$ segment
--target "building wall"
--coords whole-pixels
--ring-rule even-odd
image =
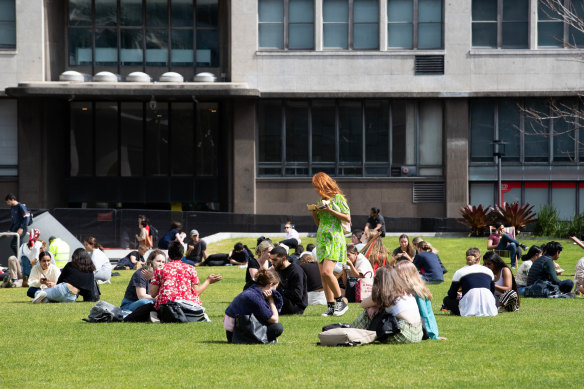
[[[388,50],[383,48],[371,51],[331,50],[317,50],[297,51],[276,51],[258,50],[258,17],[257,0],[241,0],[232,2],[232,81],[248,83],[251,88],[257,88],[262,92],[297,92],[393,93],[407,95],[431,93],[436,94],[450,93],[462,96],[474,92],[502,92],[576,91],[584,87],[584,69],[579,61],[581,51],[565,49],[471,49],[471,2],[467,0],[444,1],[444,50]],[[445,54],[445,74],[441,76],[414,76],[414,56],[423,54]],[[529,36],[533,48],[537,39],[537,23],[531,22]],[[380,0],[381,29],[383,37],[386,0]],[[319,5],[322,0],[315,0],[316,7],[315,30],[319,33]],[[531,0],[531,14],[537,19],[537,0]]]
[[[42,1],[16,0],[16,50],[0,50],[0,89],[1,93],[5,88],[16,86],[18,82],[31,81],[42,81],[44,76],[44,70],[45,66],[44,61],[44,5]]]

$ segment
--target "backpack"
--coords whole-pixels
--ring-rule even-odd
[[[152,236],[152,241],[154,242],[158,242],[159,238],[159,231],[151,224],[149,225],[150,229],[150,234],[148,235]]]
[[[338,327],[340,328],[335,328],[319,333],[320,344],[324,346],[353,346],[367,344],[376,340],[376,332],[363,329],[353,328],[346,328]]]
[[[28,225],[26,226],[29,226],[33,224],[33,213],[29,211],[25,204],[20,203],[20,206],[23,217],[27,214],[28,214],[29,218]]]
[[[559,294],[559,287],[551,282],[542,280],[538,280],[531,285],[525,288],[524,293],[524,297],[542,298],[546,298],[554,296]]]
[[[121,309],[111,304],[101,300],[91,309],[88,318],[84,318],[81,320],[92,323],[105,322],[119,322],[123,320],[123,315]]]

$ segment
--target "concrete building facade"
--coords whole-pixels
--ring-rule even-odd
[[[0,62],[6,70],[0,77],[5,96],[1,99],[3,151],[18,149],[18,156],[2,153],[0,188],[15,192],[32,207],[105,206],[203,209],[262,214],[305,214],[305,204],[317,200],[310,181],[313,174],[322,170],[334,176],[348,196],[353,213],[365,214],[372,205],[380,208],[386,217],[458,217],[457,210],[466,203],[492,205],[496,200],[497,170],[492,141],[505,142],[502,173],[504,201],[556,206],[564,219],[584,211],[584,184],[579,119],[552,115],[555,106],[579,109],[584,67],[580,62],[584,37],[535,0],[448,1],[438,0],[80,0],[32,2],[13,0],[15,19],[15,46],[0,50]],[[60,81],[69,70],[92,76],[78,81]],[[194,82],[196,74],[212,73],[215,82]],[[143,72],[154,80],[131,81],[134,72]],[[113,79],[95,76],[103,70],[120,76]],[[536,121],[529,112],[540,112],[545,119]]]

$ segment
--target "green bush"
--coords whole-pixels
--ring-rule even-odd
[[[567,222],[566,231],[566,235],[562,236],[568,238],[572,236],[580,237],[583,232],[584,234],[584,212],[573,217],[571,221]]]
[[[558,217],[558,211],[550,205],[544,205],[538,213],[538,220],[536,223],[534,231],[534,235],[541,236],[554,236],[559,228],[561,228]]]

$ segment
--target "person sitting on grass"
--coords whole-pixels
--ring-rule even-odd
[[[154,298],[149,294],[150,290],[150,281],[153,277],[155,271],[166,263],[166,257],[163,251],[159,249],[154,249],[149,255],[143,268],[136,270],[130,279],[120,306],[121,310],[133,311],[145,304],[154,304]]]
[[[228,254],[228,259],[230,264],[237,266],[243,266],[248,264],[249,258],[249,254],[244,246],[241,242],[237,242],[234,246],[233,250]]]
[[[144,245],[139,245],[138,250],[132,251],[119,261],[114,270],[131,270],[135,268],[140,269],[143,265],[145,260],[144,257],[145,253],[150,249]]]
[[[100,292],[95,280],[94,274],[95,268],[90,256],[83,248],[78,248],[73,253],[71,262],[67,263],[62,270],[55,286],[37,291],[33,300],[33,304],[52,302],[75,302],[80,294],[83,298],[83,301],[99,301]]]
[[[98,283],[110,283],[112,268],[111,263],[109,259],[103,251],[103,247],[100,245],[95,237],[86,237],[83,242],[84,246],[86,250],[90,255],[95,268],[95,278]]]
[[[317,260],[310,254],[306,253],[299,258],[299,265],[306,274],[307,295],[308,305],[327,305],[326,297],[324,293],[320,271]]]
[[[436,320],[433,312],[431,303],[432,295],[431,293],[420,276],[415,265],[409,261],[400,261],[396,264],[395,269],[401,277],[410,288],[416,300],[416,301],[420,315],[429,338],[434,339],[446,340],[446,338],[439,337],[439,332]]]
[[[488,237],[487,248],[489,250],[508,250],[510,254],[511,268],[514,269],[516,265],[517,259],[521,257],[521,248],[525,250],[527,247],[526,245],[522,244],[516,240],[510,235],[505,232],[505,226],[500,222],[495,222],[494,225],[496,231]]]
[[[280,243],[284,244],[290,248],[295,249],[301,242],[299,235],[299,234],[293,227],[292,223],[288,220],[285,225],[286,239]]]
[[[569,279],[563,280],[558,279],[554,264],[559,258],[563,249],[562,245],[555,241],[550,241],[542,247],[543,251],[543,255],[535,260],[529,271],[527,281],[527,286],[530,286],[538,281],[548,281],[559,286],[560,292],[566,294],[571,292],[574,285],[573,281]]]
[[[183,300],[192,302],[202,306],[201,300],[199,296],[204,292],[209,285],[221,281],[222,277],[221,275],[210,274],[203,283],[199,284],[199,278],[195,267],[182,262],[184,251],[184,247],[182,242],[174,241],[169,244],[168,253],[170,262],[156,269],[155,273],[150,285],[150,296],[156,299],[154,308],[158,311],[161,305],[172,301]]]
[[[365,247],[366,243],[366,235],[365,235],[363,230],[359,229],[354,229],[352,232],[351,240],[351,244],[355,245],[355,246],[359,252]]]
[[[277,290],[282,295],[283,301],[283,305],[281,310],[281,314],[303,314],[305,309],[308,304],[307,291],[307,277],[305,273],[298,264],[289,262],[287,256],[287,251],[282,247],[275,247],[270,252],[270,261],[275,268],[279,276],[280,280]]]
[[[300,258],[301,254],[305,251],[303,246],[302,245],[298,245],[295,250],[293,254],[288,255],[288,258],[290,262],[294,262],[298,263]]]
[[[258,243],[256,247],[255,252],[257,259],[253,257],[249,259],[248,266],[246,270],[246,276],[245,281],[244,290],[248,288],[254,284],[257,273],[260,269],[267,269],[272,266],[269,260],[270,256],[270,252],[273,248],[271,240],[260,237],[264,240],[260,240],[258,238]]]
[[[416,252],[413,246],[410,242],[408,235],[403,234],[399,236],[399,242],[400,246],[395,249],[392,254],[391,265],[394,265],[398,261],[402,259],[407,259],[412,262]]]
[[[383,243],[382,237],[375,238],[366,251],[365,254],[371,265],[374,273],[381,267],[386,266],[388,263],[388,257],[389,251]],[[370,234],[375,234],[374,232],[370,232]],[[389,263],[391,266],[394,263]],[[373,238],[370,235],[369,238]]]
[[[454,273],[451,286],[443,302],[442,310],[450,310],[452,314],[463,316],[496,316],[498,312],[494,296],[494,276],[492,271],[487,267],[480,265],[481,254],[478,248],[471,248],[466,251],[466,265]],[[461,297],[459,297],[459,291],[461,291]]]
[[[347,262],[342,274],[342,282],[345,287],[347,286],[347,281],[348,277],[365,278],[373,278],[373,269],[370,262],[364,255],[359,253],[355,245],[349,244],[347,247]],[[345,297],[346,289],[341,289],[343,297],[344,295]],[[351,299],[355,297],[347,297]]]
[[[392,335],[387,338],[387,343],[417,343],[421,342],[423,335],[423,328],[421,318],[416,300],[411,289],[394,268],[383,266],[376,272],[372,289],[372,294],[361,302],[361,307],[364,309],[351,325],[351,328],[357,328],[368,329],[372,319],[380,310],[384,310],[396,317],[400,330],[398,334]]]
[[[574,283],[574,294],[576,295],[580,295],[584,294],[584,257],[582,257],[577,263],[575,270]]]
[[[498,254],[493,251],[488,251],[483,257],[483,264],[493,272],[495,277],[494,282],[495,290],[494,294],[497,305],[499,308],[499,312],[514,312],[518,310],[520,304],[519,299],[516,281],[511,270]]]
[[[256,281],[254,285],[240,293],[230,304],[225,311],[225,315],[223,321],[228,343],[232,343],[235,319],[239,315],[249,315],[253,314],[259,321],[267,327],[267,335],[268,341],[273,342],[283,333],[283,327],[279,320],[279,312],[282,308],[283,304],[283,300],[281,294],[276,290],[280,280],[278,274],[271,269],[260,269],[257,273]]]
[[[516,282],[518,287],[518,291],[520,296],[524,296],[524,291],[527,285],[527,280],[529,271],[534,261],[541,256],[543,253],[540,247],[535,245],[532,245],[526,254],[522,255],[521,260],[524,262],[518,267],[516,278]]]
[[[54,287],[56,284],[61,272],[57,266],[51,263],[51,254],[47,251],[42,251],[39,255],[39,262],[32,268],[29,279],[29,288],[27,292],[27,297],[34,298],[37,291],[48,288]]]
[[[418,252],[414,258],[413,263],[420,273],[423,280],[428,284],[438,284],[444,282],[443,272],[440,259],[437,254],[434,253],[431,245],[424,241],[422,241],[417,244]]]

